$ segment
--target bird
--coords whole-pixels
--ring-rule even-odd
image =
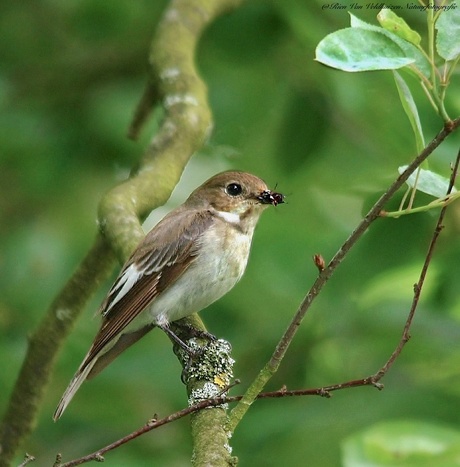
[[[226,171],[213,176],[192,192],[185,202],[166,215],[143,239],[126,262],[99,309],[102,319],[100,327],[89,350],[60,400],[53,416],[55,422],[59,419],[83,382],[95,376],[121,353],[155,327],[160,328],[181,345],[185,345],[169,328],[169,324],[204,309],[230,291],[241,278],[247,265],[254,230],[261,214],[267,206],[283,204],[285,197],[280,193],[269,190],[265,182],[256,176],[242,171]]]

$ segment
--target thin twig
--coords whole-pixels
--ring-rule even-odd
[[[414,286],[414,295],[411,307],[403,332],[400,342],[386,363],[373,377],[373,381],[379,381],[388,371],[400,354],[403,348],[410,338],[410,329],[418,304],[428,268],[433,256],[434,249],[443,228],[443,221],[448,205],[445,205],[441,210],[438,219],[419,278],[418,282]],[[460,151],[459,151],[453,168],[446,196],[449,196],[454,186],[458,171],[460,160]]]
[[[299,307],[287,329],[281,338],[273,354],[270,359],[250,386],[243,398],[231,412],[227,426],[227,430],[232,433],[258,395],[263,389],[269,380],[276,372],[304,317],[315,299],[341,262],[370,226],[379,216],[386,203],[388,202],[426,158],[438,147],[447,136],[460,126],[460,117],[448,123],[427,146],[398,177],[374,205],[345,242],[339,249],[328,265],[320,273]]]
[[[32,462],[36,459],[35,458],[34,456],[27,453],[26,452],[23,462],[17,467],[24,467],[31,462]]]
[[[136,108],[127,133],[128,139],[137,140],[142,127],[150,115],[156,102],[159,100],[159,91],[157,83],[154,85],[149,81],[146,85],[142,96]]]
[[[61,464],[61,454],[57,455],[55,463],[53,467],[71,467],[83,464],[92,461],[103,461],[106,453],[134,439],[160,427],[207,408],[240,401],[244,395],[230,396],[226,396],[223,394],[214,398],[206,399],[190,407],[185,408],[178,411],[161,419],[157,419],[156,415],[142,427],[118,440],[92,453],[70,461]],[[363,379],[351,381],[334,385],[311,389],[288,390],[284,387],[276,391],[265,392],[258,394],[257,399],[264,399],[305,396],[317,396],[329,398],[332,391],[373,384],[368,377]],[[223,393],[240,382],[236,380],[235,382],[224,389]]]
[[[190,407],[185,408],[163,418],[157,420],[155,416],[146,423],[143,427],[108,445],[92,453],[77,459],[64,463],[55,464],[55,467],[71,467],[95,460],[102,461],[103,459],[103,455],[136,438],[155,429],[184,417],[191,414],[199,411],[205,408],[220,405],[227,402],[225,395],[211,399],[207,399]]]

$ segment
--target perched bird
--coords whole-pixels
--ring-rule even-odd
[[[228,292],[236,284],[243,274],[247,263],[254,230],[261,213],[269,205],[276,205],[285,202],[282,194],[270,191],[262,180],[252,174],[236,171],[227,171],[214,176],[194,191],[184,203],[165,216],[146,236],[125,264],[101,306],[102,323],[91,347],[63,395],[53,416],[55,421],[60,417],[84,380],[95,376],[123,351],[156,326],[175,337],[168,325],[172,322],[188,316],[205,308]]]

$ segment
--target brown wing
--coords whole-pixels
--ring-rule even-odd
[[[124,329],[165,289],[177,280],[187,269],[193,261],[198,251],[200,237],[213,221],[212,216],[207,212],[193,211],[189,214],[180,209],[174,211],[164,218],[144,239],[123,268],[109,293],[100,310],[103,316],[103,322],[90,350],[80,368],[82,370]],[[133,275],[136,275],[136,280],[130,285]]]

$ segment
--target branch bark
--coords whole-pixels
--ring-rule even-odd
[[[212,116],[207,100],[206,86],[197,73],[194,63],[194,55],[198,41],[205,27],[219,15],[241,4],[243,0],[205,0],[194,2],[187,0],[172,0],[158,25],[155,37],[151,45],[150,60],[150,80],[130,130],[130,135],[135,136],[153,107],[161,103],[164,107],[165,115],[160,128],[142,158],[137,171],[126,181],[115,187],[104,196],[99,205],[99,222],[100,232],[94,244],[72,277],[53,302],[42,321],[29,340],[27,352],[0,427],[0,467],[10,465],[17,450],[34,428],[57,354],[87,302],[99,285],[109,274],[116,258],[123,263],[144,235],[140,222],[150,211],[166,202],[193,153],[200,148],[208,136],[212,127]],[[222,424],[220,414],[213,423]]]

